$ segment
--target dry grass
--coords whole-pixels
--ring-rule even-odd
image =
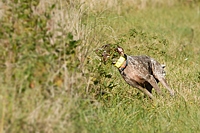
[[[31,26],[25,27],[26,19],[16,17],[21,12],[10,12],[12,1],[10,0],[3,3],[0,1],[0,33],[5,33],[0,35],[0,101],[0,132],[99,132],[194,132],[199,131],[199,110],[200,102],[199,81],[200,77],[199,34],[199,6],[193,1],[188,1],[158,0],[154,1],[148,0],[103,0],[99,1],[91,0],[52,0],[48,1],[44,0],[40,0],[36,7],[31,6],[33,13],[31,22],[34,23],[35,16],[45,23],[44,29],[40,30],[40,20],[35,26],[33,23],[34,31]],[[176,97],[172,99],[166,93],[165,97],[156,96],[160,101],[157,107],[152,106],[151,102],[146,99],[136,90],[128,86],[120,77],[116,69],[109,65],[105,66],[101,65],[98,58],[94,53],[94,49],[103,44],[116,42],[124,39],[124,43],[120,43],[129,54],[147,54],[166,64],[167,75],[170,85],[174,88],[177,93]],[[135,29],[141,32],[134,38],[129,38],[127,35],[130,29]],[[170,42],[165,44],[158,42],[166,39]],[[49,13],[50,17],[48,20],[44,13]],[[76,48],[73,42],[77,42],[80,40]],[[31,39],[37,36],[39,39]],[[23,4],[19,2],[16,6]],[[158,39],[151,39],[156,36]],[[36,48],[31,46],[36,44]],[[73,48],[73,52],[68,50]],[[47,28],[47,32],[43,33]]]

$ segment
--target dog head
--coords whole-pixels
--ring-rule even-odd
[[[115,64],[117,60],[118,60],[120,56],[124,56],[124,52],[123,48],[117,45],[107,44],[99,48],[95,51],[97,55],[101,58],[105,65],[108,61],[109,62],[113,64]]]

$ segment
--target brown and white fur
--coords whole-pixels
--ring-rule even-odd
[[[145,94],[152,99],[155,99],[153,95],[152,94],[152,88],[154,88],[157,93],[161,95],[161,91],[158,85],[158,82],[162,82],[160,83],[169,91],[172,96],[174,95],[174,91],[171,89],[166,80],[165,77],[164,65],[162,65],[154,59],[145,55],[141,56],[130,56],[124,53],[124,49],[118,46],[115,48],[114,52],[118,52],[120,56],[124,57],[126,59],[118,69],[121,75],[126,82],[133,87],[137,88]],[[102,52],[103,52],[101,56],[102,56],[104,61],[106,61],[109,59],[107,58],[112,58],[110,52],[112,51],[110,46],[109,44],[102,47],[101,48]]]

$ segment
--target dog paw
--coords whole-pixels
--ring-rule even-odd
[[[173,98],[175,96],[175,92],[173,91],[171,91],[170,94]]]

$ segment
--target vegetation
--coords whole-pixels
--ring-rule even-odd
[[[155,1],[147,0],[143,1],[137,0],[104,0],[100,1],[78,0],[37,0],[33,1],[25,0],[3,0],[0,4],[0,133],[6,132],[10,133],[21,132],[92,132],[159,132],[183,132],[187,133],[200,131],[200,59],[200,4],[198,0],[192,0],[188,1],[180,0],[165,0]],[[155,105],[136,89],[127,85],[120,76],[116,68],[109,64],[104,65],[95,53],[95,49],[107,43],[116,43],[122,46],[129,55],[148,55],[166,65],[167,77],[169,83],[176,93],[175,98],[170,96],[163,86],[160,86],[165,96],[159,96],[154,93],[159,102]]]

